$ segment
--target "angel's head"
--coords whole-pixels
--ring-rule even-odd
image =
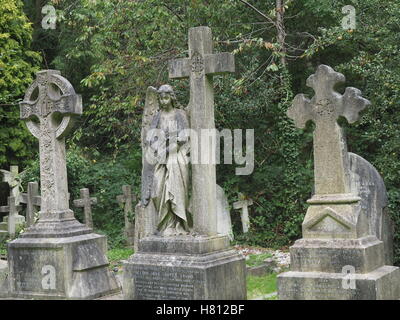
[[[174,93],[173,88],[169,85],[165,84],[165,85],[160,86],[157,92],[159,96],[159,101],[161,108],[176,107],[177,103],[176,97]]]

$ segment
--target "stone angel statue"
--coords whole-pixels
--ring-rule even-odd
[[[143,163],[142,176],[141,207],[151,206],[155,215],[156,229],[155,231],[164,236],[173,236],[188,233],[193,224],[189,206],[189,180],[190,167],[189,162],[190,147],[189,136],[189,120],[186,111],[180,108],[172,87],[168,85],[162,85],[158,90],[152,86],[147,89],[146,100],[142,125],[142,137]]]

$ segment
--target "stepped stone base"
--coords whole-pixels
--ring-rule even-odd
[[[226,236],[208,237],[200,237],[186,236],[166,238],[153,236],[141,239],[139,245],[139,252],[133,255],[129,260],[124,262],[124,276],[123,281],[124,299],[131,300],[207,300],[211,299],[220,300],[241,300],[246,299],[246,272],[244,256],[229,248],[229,240]]]
[[[350,282],[343,273],[304,272],[291,271],[278,275],[278,296],[280,300],[396,300],[400,298],[400,269],[392,266],[384,266],[366,274],[354,274],[355,284],[355,290],[345,286]]]
[[[41,238],[39,230],[44,230],[47,222],[38,224],[30,228],[17,239],[8,244],[8,260],[10,272],[10,296],[14,298],[59,299],[91,299],[117,292],[121,289],[114,276],[108,269],[109,264],[105,254],[107,250],[106,237],[92,233],[90,229],[86,228],[74,219],[70,219],[70,227],[64,231],[64,236],[58,237],[49,237],[44,231]],[[59,223],[60,227],[52,225],[51,234],[56,229],[62,230],[63,224]]]
[[[398,267],[384,265],[385,259],[384,244],[374,236],[370,236],[357,239],[300,239],[290,248],[291,260],[291,271],[278,275],[278,293],[280,299],[287,300],[317,300],[321,299],[334,300],[338,299],[342,300],[389,299],[400,299],[400,271]],[[351,279],[355,279],[355,288],[351,284]],[[355,272],[350,276],[350,271]]]

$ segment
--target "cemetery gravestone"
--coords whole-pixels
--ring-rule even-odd
[[[154,179],[154,167],[159,167],[144,162],[142,176],[142,191],[139,214],[135,217],[145,225],[141,227],[144,236],[139,240],[138,250],[129,260],[124,262],[124,299],[145,299],[149,300],[162,299],[174,300],[213,299],[246,299],[246,281],[244,257],[229,247],[229,238],[225,235],[218,235],[216,181],[215,163],[191,163],[192,173],[192,196],[190,210],[193,220],[190,232],[177,230],[175,234],[166,235],[159,229],[160,223],[157,219],[157,203],[153,194],[157,191],[154,186],[158,181]],[[172,61],[170,65],[170,78],[190,78],[190,147],[190,155],[205,153],[216,154],[207,144],[199,153],[199,146],[194,140],[194,135],[201,136],[201,130],[215,128],[214,121],[213,90],[212,75],[221,73],[234,71],[234,58],[230,53],[214,54],[211,29],[206,27],[198,27],[189,29],[189,58]],[[143,119],[142,141],[143,155],[148,150],[145,142],[148,138],[146,134],[158,125],[163,128],[163,123],[159,125],[160,114],[157,102],[168,103],[177,101],[170,86],[162,86],[158,91],[149,87]],[[175,125],[175,130],[180,126],[182,130],[177,134],[181,147],[186,146],[185,112],[176,108],[171,111],[179,119]],[[188,194],[177,194],[180,200]],[[180,153],[181,161],[187,154]],[[160,187],[171,188],[165,184]],[[169,87],[167,92],[161,90]],[[159,93],[159,98],[153,96]],[[179,163],[182,167],[184,162]]]
[[[232,228],[232,224],[231,220],[229,203],[224,191],[223,188],[218,185],[216,186],[217,196],[217,233],[219,234],[228,236],[231,241],[234,239]]]
[[[28,227],[32,226],[35,222],[37,212],[38,212],[37,208],[40,208],[41,204],[41,198],[39,194],[38,182],[29,182],[28,184],[28,188],[27,193],[24,193],[20,194],[20,202],[24,204],[26,204],[26,226]]]
[[[81,199],[74,200],[73,203],[75,207],[80,207],[84,209],[84,219],[85,225],[89,228],[93,229],[93,222],[91,206],[97,204],[97,198],[93,197],[90,197],[90,193],[88,188],[82,188],[84,189],[80,189],[80,191]]]
[[[1,206],[0,208],[0,212],[4,212],[2,213],[8,212],[8,217],[4,217],[3,225],[7,225],[7,230],[9,237],[13,238],[15,237],[17,224],[19,225],[23,224],[20,219],[18,220],[19,215],[17,214],[22,210],[22,206],[16,205],[15,197],[11,196],[9,197],[8,198],[8,205],[6,206]]]
[[[370,103],[362,97],[360,90],[353,88],[346,88],[343,96],[334,90],[334,86],[345,81],[345,77],[328,66],[320,65],[315,74],[307,78],[307,85],[314,89],[315,95],[310,101],[302,94],[295,97],[292,107],[288,111],[288,116],[294,120],[296,126],[303,128],[308,120],[315,122],[314,141],[314,159],[315,193],[308,202],[310,204],[303,222],[302,229],[303,238],[299,240],[290,248],[291,260],[291,271],[278,275],[278,294],[281,299],[400,299],[400,269],[390,265],[391,236],[383,233],[391,233],[391,223],[386,210],[386,193],[382,179],[372,165],[357,155],[348,153],[345,138],[337,120],[339,116],[345,117],[350,124],[359,119],[359,113]]]
[[[81,97],[77,95],[69,81],[61,76],[59,71],[53,70],[45,70],[37,73],[37,78],[27,90],[24,99],[20,104],[21,118],[25,120],[29,130],[39,141],[40,162],[41,208],[38,222],[32,226],[17,239],[8,244],[8,251],[10,295],[14,297],[28,298],[89,299],[119,291],[117,282],[114,276],[108,269],[109,264],[105,254],[107,246],[106,237],[92,233],[92,230],[77,221],[69,207],[65,147],[65,137],[72,125],[72,117],[82,113],[82,106]]]
[[[136,238],[135,225],[132,221],[133,209],[133,204],[136,200],[136,196],[132,194],[131,186],[127,185],[122,186],[123,195],[117,196],[117,203],[124,205],[124,215],[125,227],[124,231],[127,242],[128,245],[135,248],[135,252],[137,249],[137,245],[138,239]]]
[[[235,209],[242,209],[241,213],[241,217],[243,233],[247,233],[249,231],[250,223],[248,211],[248,207],[252,205],[253,205],[253,201],[250,199],[244,199],[233,203],[234,210]],[[240,197],[243,198],[244,198],[242,194]]]

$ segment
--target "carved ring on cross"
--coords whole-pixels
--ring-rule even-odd
[[[42,119],[51,116],[56,138],[61,138],[72,128],[72,114],[82,114],[82,105],[81,96],[76,94],[74,88],[68,80],[61,76],[59,71],[55,70],[45,70],[37,73],[37,77],[27,90],[23,101],[20,103],[21,119],[27,119],[26,124],[29,131],[38,139],[40,135],[40,127],[38,123],[31,118],[35,117]],[[54,116],[54,114],[61,114],[61,119]]]

